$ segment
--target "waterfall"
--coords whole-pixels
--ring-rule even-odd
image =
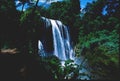
[[[38,50],[39,48],[38,52],[39,56],[46,56],[44,50],[43,46],[40,40],[38,42]]]
[[[80,58],[75,57],[75,54],[73,49],[71,43],[69,32],[69,27],[63,24],[61,21],[57,20],[50,19],[43,17],[42,18],[42,19],[44,23],[42,31],[42,39],[41,37],[39,41],[38,39],[38,50],[39,48],[38,52],[39,56],[45,57],[50,56],[55,56],[59,58],[62,66],[65,66],[65,60],[71,59],[69,60],[74,60],[74,64],[80,65],[81,64],[84,62],[84,66],[83,64],[84,68],[83,66],[82,69],[79,70],[79,72],[80,74],[85,73],[83,74],[88,74],[90,75],[89,71],[85,68],[85,67],[87,63],[83,61],[84,59],[82,57]],[[89,76],[85,75],[80,75],[76,78],[79,79],[83,80],[87,79],[85,80],[90,80]]]
[[[74,60],[74,52],[72,46],[71,46],[71,42],[70,42],[70,35],[69,35],[68,27],[64,25],[63,23],[60,21],[59,20],[48,19],[48,18],[42,17],[43,20],[44,20],[45,24],[44,26],[45,26],[45,30],[46,32],[45,31],[43,35],[47,37],[44,37],[44,39],[38,41],[38,49],[39,49],[39,52],[38,52],[40,56],[50,56],[52,55],[58,57],[60,60],[68,60],[68,59]],[[48,41],[49,39],[52,39],[52,43],[50,43],[50,44],[52,44],[52,46],[51,45],[49,45],[49,48],[48,48],[48,46],[47,46],[49,43],[46,42],[51,42],[51,41]],[[53,48],[53,50],[51,50],[51,52],[50,51],[49,52],[45,50],[48,50],[49,48]],[[48,37],[50,34],[52,34],[51,38],[50,37]],[[51,32],[47,32],[49,29]],[[48,33],[48,35],[45,35],[46,33]],[[47,39],[47,41],[45,41]],[[45,38],[47,38],[45,39]]]

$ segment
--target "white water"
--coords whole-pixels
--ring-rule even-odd
[[[53,54],[52,55],[57,57],[61,60],[65,60],[69,59],[74,60],[74,52],[71,45],[70,41],[69,30],[68,32],[68,27],[63,24],[62,23],[62,22],[57,20],[49,19],[43,17],[43,21],[44,19],[46,24],[45,25],[46,29],[48,25],[50,26],[51,23],[52,31],[53,38],[50,39],[53,39],[53,53],[52,51]],[[38,46],[40,56],[49,56],[46,54],[50,54],[46,52],[44,48],[44,46],[40,40],[39,39]],[[42,55],[40,52],[40,50],[43,50],[44,52]],[[49,23],[48,22],[49,20]]]
[[[52,27],[53,37],[54,51],[54,55],[58,57],[58,58],[62,60],[66,60],[67,59],[65,53],[64,40],[64,38],[63,38],[61,33],[63,32],[60,32],[60,31],[55,20],[51,20]],[[61,26],[62,25],[58,26],[61,27]]]
[[[90,76],[89,78],[90,74],[90,72],[88,68],[87,61],[87,59],[86,59],[82,56],[78,58],[77,57],[75,58],[74,63],[78,65],[82,65],[82,67],[79,71],[80,74],[83,73],[87,75],[81,75],[77,77],[78,79],[85,80],[90,80]]]
[[[39,48],[38,52],[39,56],[45,56],[44,48],[40,40],[38,40],[38,50]]]
[[[65,60],[72,59],[70,60],[74,60],[74,63],[80,65],[82,63],[83,59],[82,56],[80,59],[75,57],[75,54],[70,42],[70,37],[68,27],[63,24],[62,23],[61,21],[50,19],[42,17],[42,18],[45,22],[45,26],[46,30],[51,28],[48,27],[51,27],[52,36],[51,40],[52,38],[53,44],[53,49],[51,53],[50,53],[46,51],[45,50],[44,46],[47,47],[43,44],[45,43],[41,40],[38,41],[38,46],[39,52],[38,52],[40,56],[44,56],[43,57],[51,55],[58,57],[61,61],[62,66],[64,66],[65,62]],[[84,76],[78,76],[78,79],[84,80],[87,79],[85,80],[89,80],[91,79],[87,76],[83,75]],[[89,70],[88,72],[86,68],[83,68],[79,70],[79,73],[85,73],[89,74]],[[82,66],[86,66],[85,64],[88,64],[86,63],[87,62],[83,63],[84,65]],[[45,34],[44,32],[43,35]],[[44,38],[46,38],[45,36]]]

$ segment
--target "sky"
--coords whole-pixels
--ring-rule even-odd
[[[94,0],[80,0],[80,5],[81,9],[85,8],[85,7],[88,2],[90,3]],[[22,9],[22,5],[18,7],[17,6],[17,10],[21,10]],[[25,3],[24,10],[26,10],[26,8],[30,7],[26,4]],[[52,0],[52,2],[63,1],[61,0]],[[44,3],[46,1],[44,0],[40,0],[38,1]],[[19,1],[14,1],[16,2],[16,6],[19,2]],[[45,4],[47,4],[51,3],[49,2],[47,3]],[[40,4],[41,4],[41,3],[40,2]]]
[[[85,8],[85,7],[88,2],[91,3],[92,3],[93,0],[80,0],[80,4],[81,8]]]

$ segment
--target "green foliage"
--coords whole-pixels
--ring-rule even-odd
[[[62,70],[60,66],[60,62],[58,58],[56,57],[44,57],[46,58],[41,58],[41,62],[39,63],[42,63],[43,66],[47,72],[47,73],[51,73],[49,74],[51,75],[53,79],[58,79],[60,75],[60,73]],[[61,77],[60,77],[61,79],[63,78]]]
[[[88,3],[85,9],[85,14],[82,16],[81,21],[79,25],[79,40],[77,44],[76,45],[75,52],[76,50],[76,56],[78,56],[78,57],[82,55],[85,56],[86,59],[88,59],[88,63],[92,69],[92,79],[96,79],[98,78],[94,76],[98,76],[99,78],[97,79],[118,79],[119,71],[119,33],[118,31],[120,27],[120,22],[118,17],[115,17],[119,15],[117,11],[116,10],[114,5],[116,5],[117,8],[119,5],[117,1],[118,0],[112,1],[108,0],[109,3],[108,3],[104,0],[98,0],[96,1],[92,3]],[[109,15],[102,15],[102,11],[105,6],[106,5],[107,5],[109,9],[107,11]],[[115,12],[112,12],[112,10],[115,10]],[[115,3],[112,3],[113,2]]]
[[[78,78],[79,72],[78,74],[79,70],[78,72],[79,69],[76,67],[79,67],[75,64],[74,64],[72,60],[69,60],[65,61],[65,63],[63,67],[60,62],[60,61],[57,57],[53,56],[48,56],[50,57],[42,57],[39,62],[41,63],[47,72],[48,74],[49,72],[53,79],[61,80],[59,79],[76,79],[77,76]],[[74,73],[71,75],[69,74]]]
[[[88,62],[90,66],[93,70],[92,71],[93,75],[97,75],[102,78],[99,79],[118,79],[117,73],[118,75],[119,71],[119,35],[116,30],[114,30],[111,32],[110,32],[106,30],[101,30],[103,31],[98,31],[94,33],[92,33],[92,32],[84,37],[81,38],[80,36],[79,41],[80,44],[77,45],[77,48],[80,49],[83,47],[85,49],[81,51],[81,54],[85,56],[88,60]],[[111,75],[111,73],[114,73],[114,76]],[[111,70],[114,68],[116,70]]]
[[[39,28],[40,30],[41,23],[40,18],[40,14],[37,10],[34,12],[33,13],[33,8],[32,8],[30,9],[29,9],[21,15],[20,22],[21,32],[23,32],[24,36],[25,34],[27,38],[31,39],[35,38],[33,39],[37,39],[38,29]]]
[[[108,20],[107,24],[106,22],[108,28],[107,29],[111,31],[114,29],[119,30],[120,26],[120,20],[118,18],[114,17],[109,17]]]
[[[1,34],[0,35],[1,39],[11,39],[9,38],[13,39],[15,37],[15,33],[19,32],[17,31],[18,27],[18,22],[19,14],[16,10],[15,8],[14,1],[10,1],[4,0],[5,1],[0,1],[0,30]]]
[[[87,18],[94,19],[98,16],[102,16],[102,12],[106,2],[106,0],[95,0],[97,1],[93,1],[92,3],[87,3],[87,5],[83,10],[85,11],[85,15],[90,17]]]
[[[52,19],[56,19],[64,21],[65,24],[67,24],[67,23],[69,20],[70,12],[69,14],[70,10],[70,7],[67,7],[71,4],[70,3],[64,2],[58,2],[56,3],[52,3],[49,9],[48,10],[50,14],[50,16]],[[66,21],[67,19],[68,21]],[[66,17],[65,18],[65,16],[66,16]]]
[[[120,19],[119,17],[120,15],[119,13],[120,13],[119,9],[120,11],[120,5],[119,0],[107,0],[106,4],[107,8],[106,7],[107,15],[110,16],[116,17]]]
[[[76,56],[80,56],[83,55],[87,59],[89,64],[92,69],[93,79],[95,79],[93,75],[97,75],[102,79],[118,79],[119,67],[119,39],[118,41],[119,35],[120,21],[119,12],[120,7],[119,0],[97,0],[92,3],[88,3],[85,9],[83,9],[84,13],[80,18],[80,7],[79,0],[66,0],[62,2],[60,2],[52,3],[50,7],[47,9],[39,7],[37,7],[37,1],[35,6],[23,12],[18,12],[15,7],[14,1],[2,0],[0,2],[0,33],[1,31],[0,38],[0,43],[2,43],[1,47],[6,48],[15,48],[15,47],[19,48],[21,52],[29,54],[32,57],[37,54],[37,41],[42,31],[42,26],[43,22],[40,20],[40,16],[44,16],[50,18],[60,20],[66,25],[70,26],[70,31],[71,37],[74,43],[76,43]],[[59,59],[55,57],[50,57],[46,58],[39,58],[40,69],[40,72],[46,72],[47,75],[48,73],[49,78],[56,79],[76,79],[79,75],[80,77],[79,71],[81,68],[74,64],[73,61],[69,60],[65,62],[65,66],[61,66]],[[103,10],[106,7],[107,14],[105,15],[102,14]],[[22,1],[24,5],[29,0],[19,0]]]

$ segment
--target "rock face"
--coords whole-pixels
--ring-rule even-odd
[[[1,50],[0,55],[0,81],[9,81],[7,80],[12,81],[12,80],[15,81],[13,80],[17,81],[21,81],[25,80],[26,81],[30,80],[34,81],[35,79],[35,81],[43,79],[44,80],[52,79],[51,75],[48,73],[47,73],[45,69],[36,58],[34,55],[25,54],[21,53],[14,53],[16,52],[15,49],[8,49],[4,50]],[[43,78],[46,76],[48,78]],[[13,53],[15,54],[10,54]]]

